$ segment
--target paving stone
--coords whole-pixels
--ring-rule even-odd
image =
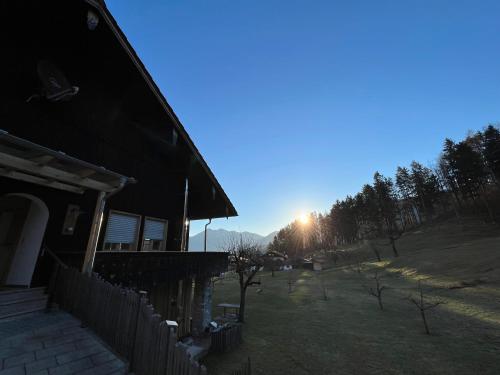
[[[32,333],[30,332],[25,332],[27,333],[18,334],[20,335],[11,336],[8,340],[11,346],[18,345],[29,341],[32,336]]]
[[[0,337],[4,338],[5,337],[16,336],[24,332],[29,332],[42,327],[46,327],[50,325],[58,324],[62,321],[68,321],[68,319],[75,320],[71,315],[61,311],[54,311],[49,313],[41,312],[37,312],[23,315],[7,319],[2,319],[0,322]]]
[[[25,352],[22,348],[14,347],[10,347],[6,348],[0,349],[0,361],[5,358],[7,358],[11,357],[25,353]]]
[[[90,338],[95,340],[95,339],[90,333],[86,331],[82,331],[82,332],[63,335],[60,335],[57,337],[46,340],[43,340],[43,344],[45,348],[48,348],[53,346],[57,346],[61,344],[68,343],[76,342],[81,340],[84,339]]]
[[[43,343],[40,341],[29,341],[31,342],[26,342],[13,346],[16,348],[27,352],[28,351],[34,351],[36,350],[43,349]]]
[[[3,365],[5,369],[23,364],[29,363],[35,361],[35,356],[34,352],[30,352],[19,355],[10,357],[4,359]]]
[[[95,345],[96,341],[96,340],[94,337],[88,336],[85,338],[81,339],[77,341],[75,341],[75,345],[77,349],[82,349],[91,346]]]
[[[90,375],[94,374],[99,375],[107,375],[115,372],[124,373],[126,369],[125,363],[117,359],[116,360],[102,364],[102,365],[88,369],[76,374],[83,375]]]
[[[79,327],[80,324],[78,320],[66,320],[64,321],[56,324],[50,325],[33,330],[35,334],[45,334],[58,335],[64,330],[69,329],[75,327]]]
[[[8,369],[0,370],[0,375],[25,375],[24,366],[18,366],[16,367],[10,368]]]
[[[55,357],[51,356],[37,361],[35,361],[25,365],[27,375],[31,375],[33,374],[52,367],[56,367],[57,366],[57,362]]]
[[[21,319],[4,320],[0,321],[0,371],[0,375],[63,375],[81,372],[88,374],[106,375],[114,373],[119,374],[127,373],[128,365],[117,357],[90,329],[82,328],[79,321],[67,313],[61,312],[55,313],[51,312],[42,314],[30,314]],[[3,332],[7,332],[8,336],[4,339]]]
[[[96,343],[96,345],[87,347],[82,349],[78,349],[64,354],[58,355],[56,357],[58,364],[62,364],[74,361],[78,359],[88,357],[95,354],[106,351],[106,349],[100,344]]]
[[[54,356],[72,351],[76,350],[75,344],[71,343],[67,343],[65,344],[64,344],[36,351],[36,358],[38,359],[42,359],[50,356]]]
[[[30,374],[31,375],[49,375],[49,373],[47,369],[46,369],[44,370],[43,370]]]
[[[100,365],[107,362],[117,359],[117,357],[112,353],[108,351],[100,353],[91,356],[91,358],[92,362],[96,365]]]
[[[72,326],[74,327],[65,328],[61,329],[60,332],[65,335],[68,334],[80,333],[80,332],[88,330],[88,328],[83,328],[79,326]]]
[[[89,368],[93,367],[92,361],[88,358],[84,358],[77,361],[70,362],[60,366],[53,368],[49,369],[49,375],[64,375],[71,374],[85,370]]]
[[[58,326],[60,325],[56,324],[51,324],[53,325],[49,325],[37,328],[30,331],[33,335],[38,336],[52,336],[60,334]]]

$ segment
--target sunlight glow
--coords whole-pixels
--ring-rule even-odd
[[[304,213],[302,213],[298,216],[298,220],[302,225],[306,225],[308,224],[310,219],[308,214]]]

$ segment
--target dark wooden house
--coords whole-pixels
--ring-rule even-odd
[[[227,269],[227,256],[223,253],[188,253],[187,249],[189,220],[236,216],[236,210],[171,108],[102,1],[86,0],[16,1],[3,1],[0,6],[3,20],[0,24],[2,43],[0,122],[0,286],[30,287],[47,285],[55,258],[89,273],[91,269],[113,282],[148,291],[155,306],[166,319],[178,320],[185,334],[192,330],[196,333],[206,327],[209,316],[209,278]]]

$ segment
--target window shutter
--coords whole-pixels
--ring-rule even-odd
[[[158,220],[146,219],[145,221],[144,234],[144,238],[150,240],[165,240],[165,235],[166,223],[167,222]]]
[[[139,222],[139,218],[135,216],[128,215],[116,213],[110,213],[107,225],[105,240],[104,241],[108,243],[123,243],[132,244],[136,242],[136,238]]]

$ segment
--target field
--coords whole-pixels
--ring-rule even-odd
[[[388,247],[382,247],[383,262],[365,261],[359,274],[356,265],[341,264],[317,273],[310,271],[277,272],[274,277],[264,271],[260,276],[262,286],[249,288],[247,300],[247,312],[243,344],[235,351],[222,355],[210,355],[205,361],[211,374],[223,375],[228,374],[247,358],[251,357],[253,374],[470,374],[500,374],[500,227],[469,221],[465,224],[449,221],[409,232],[398,241],[400,258],[393,258]],[[431,335],[426,335],[419,311],[408,299],[409,294],[415,294],[419,279],[430,302],[439,300],[444,303],[427,312]],[[238,301],[238,289],[236,280],[231,278],[215,285],[214,303]],[[387,289],[383,291],[384,312],[379,309],[376,298],[368,294],[366,288],[374,285],[373,276],[376,270]],[[351,250],[368,256],[368,249],[360,248]],[[294,284],[289,294],[289,278]],[[222,313],[215,308],[214,314]]]

